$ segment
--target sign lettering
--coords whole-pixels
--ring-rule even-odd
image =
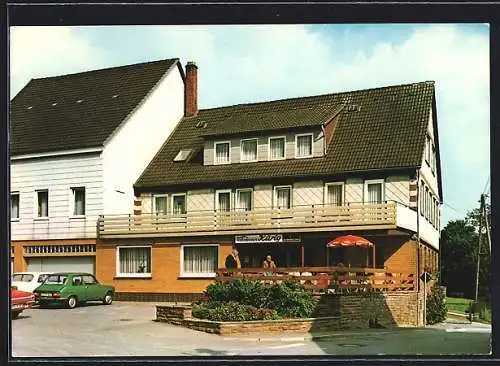
[[[235,243],[300,243],[301,241],[300,237],[291,235],[283,234],[251,234],[247,235],[235,235]]]

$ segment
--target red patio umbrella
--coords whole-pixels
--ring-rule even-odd
[[[375,245],[371,242],[363,237],[351,235],[345,235],[337,238],[327,243],[327,248],[336,247],[356,247],[369,248],[373,248],[373,267],[375,267]]]

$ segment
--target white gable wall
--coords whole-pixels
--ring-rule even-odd
[[[125,214],[132,213],[134,200],[133,185],[173,130],[184,114],[184,84],[176,65],[172,70],[166,75],[150,93],[141,104],[128,118],[114,134],[106,144],[102,154],[104,178],[103,214]]]
[[[426,161],[425,156],[425,152],[423,153],[422,163],[421,174],[427,185],[433,192],[435,196],[439,197],[438,190],[437,170],[433,173],[429,165]],[[431,109],[430,113],[427,131],[431,138],[434,142],[434,146],[437,146],[437,141],[435,141],[435,137],[433,125],[432,111]],[[437,160],[437,155],[436,158]]]

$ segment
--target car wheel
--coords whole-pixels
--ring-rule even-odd
[[[107,292],[103,300],[103,304],[107,305],[111,305],[113,300],[113,297],[111,292]]]
[[[67,300],[67,307],[71,309],[75,308],[77,305],[77,298],[74,296],[70,296]]]
[[[19,311],[15,311],[17,312],[12,312],[12,319],[17,319],[21,312]]]

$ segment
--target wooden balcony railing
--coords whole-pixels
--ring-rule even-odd
[[[354,204],[342,206],[311,205],[294,207],[290,209],[256,209],[249,211],[231,211],[227,212],[199,211],[178,215],[157,215],[153,214],[131,215],[108,215],[100,216],[98,220],[98,236],[103,237],[130,237],[177,236],[185,234],[196,235],[244,234],[261,233],[275,233],[317,231],[371,229],[379,228],[384,229],[396,228],[396,202],[391,202],[379,204]]]
[[[416,278],[414,274],[402,273],[394,273],[388,272],[383,269],[369,268],[331,267],[288,267],[286,268],[264,269],[260,268],[218,269],[215,279],[219,281],[232,281],[245,278],[258,280],[268,283],[281,282],[288,279],[294,279],[298,280],[307,288],[316,291],[339,293],[359,292],[380,291],[384,292],[393,291],[416,291]]]

